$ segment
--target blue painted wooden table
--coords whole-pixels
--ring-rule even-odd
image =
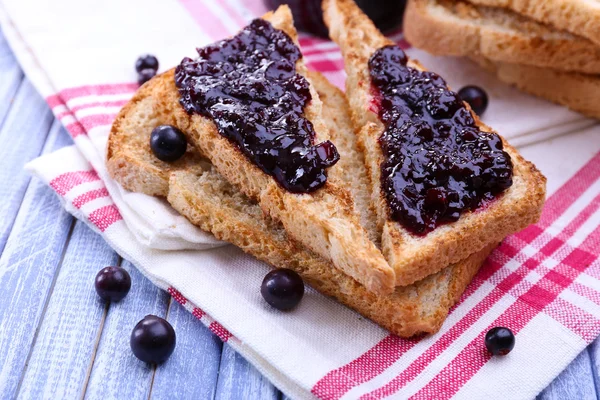
[[[129,263],[123,260],[96,234],[65,212],[50,189],[30,177],[22,166],[31,159],[70,144],[70,137],[53,117],[49,108],[25,77],[0,32],[0,161],[0,299],[0,399],[68,399],[73,398],[106,399],[116,398],[129,400],[155,398],[196,399],[277,399],[285,397],[240,356],[220,340],[166,293],[156,288]],[[173,325],[177,333],[177,347],[170,360],[157,368],[142,363],[133,356],[129,347],[129,335],[135,323],[148,314],[163,316]],[[600,352],[597,340],[573,362],[538,398],[545,399],[596,399],[600,391],[598,375]],[[93,278],[103,266],[121,264],[132,275],[133,287],[125,300],[115,304],[105,304],[99,300],[93,288]]]

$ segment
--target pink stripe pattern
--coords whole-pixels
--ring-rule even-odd
[[[75,187],[81,184],[100,180],[100,178],[94,170],[89,170],[85,171],[77,171],[65,173],[60,175],[49,182],[50,187],[55,190],[58,195],[63,196]]]
[[[101,188],[99,189],[93,190],[80,195],[73,199],[72,203],[75,208],[80,209],[84,205],[88,203],[93,200],[100,198],[109,197],[109,191],[105,188]]]
[[[90,222],[98,228],[101,232],[105,232],[110,226],[119,221],[123,219],[119,211],[116,206],[112,204],[97,209],[89,214],[88,218]]]

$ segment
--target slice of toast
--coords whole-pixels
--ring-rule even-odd
[[[363,148],[371,180],[373,204],[377,214],[378,226],[382,231],[382,251],[395,271],[397,285],[407,285],[419,280],[488,246],[538,220],[545,198],[545,177],[530,163],[524,160],[514,148],[504,141],[504,149],[511,157],[513,164],[513,185],[483,209],[463,213],[457,221],[440,226],[424,236],[413,235],[400,224],[389,218],[389,211],[380,183],[380,166],[384,159],[379,141],[384,127],[372,107],[373,99],[368,64],[371,55],[380,48],[393,43],[383,36],[352,0],[324,0],[323,7],[325,20],[329,28],[331,38],[339,44],[344,58],[347,75],[346,85],[354,126],[359,132],[359,143]],[[484,126],[473,112],[474,118],[482,131],[491,131],[490,127]],[[424,68],[412,59],[408,65],[419,70]]]
[[[160,98],[162,110],[171,118],[173,124],[185,133],[188,139],[214,166],[221,175],[250,198],[257,200],[263,210],[276,220],[281,221],[289,235],[323,257],[332,261],[333,265],[362,283],[369,290],[380,294],[392,292],[395,285],[394,272],[361,226],[355,213],[352,198],[346,189],[330,178],[322,188],[308,194],[293,194],[283,189],[276,181],[248,159],[231,141],[220,135],[213,121],[198,114],[187,114],[179,102],[179,93],[171,70],[149,82]],[[321,116],[321,101],[311,84],[312,101],[304,108],[304,116],[313,123],[316,132],[315,143],[329,139],[328,130]],[[297,34],[294,28],[291,13],[287,6],[282,6],[276,12],[266,14],[264,18],[276,28],[285,32],[297,43]],[[296,71],[302,75],[306,75],[306,69],[301,59],[297,62]]]
[[[544,98],[555,103],[560,104],[590,117],[600,119],[600,75],[591,75],[579,73],[572,73],[545,68],[489,60],[482,57],[476,57],[472,56],[471,59],[489,71],[496,74],[501,81],[513,85],[527,93]]]
[[[163,112],[159,92],[151,85],[144,85],[121,111],[113,125],[109,138],[107,166],[112,176],[126,189],[167,198],[175,208],[194,223],[223,240],[229,241],[255,257],[277,267],[291,268],[300,274],[306,282],[325,295],[329,295],[399,336],[408,337],[421,333],[434,333],[440,328],[451,306],[456,302],[491,250],[485,249],[413,285],[398,288],[390,295],[377,296],[339,270],[331,267],[330,262],[291,239],[281,225],[264,215],[259,205],[242,194],[226,180],[203,158],[192,148],[179,160],[173,163],[164,163],[155,158],[149,147],[150,132],[155,126],[172,122],[171,116]],[[310,76],[323,101],[323,115],[335,136],[342,161],[332,167],[330,173],[340,177],[356,197],[357,211],[366,228],[375,231],[374,213],[368,206],[370,195],[363,188],[369,183],[362,158],[352,134],[342,137],[342,132],[351,132],[348,107],[344,95],[319,74],[311,72]]]
[[[403,28],[406,39],[414,46],[436,55],[484,57],[496,61],[552,68],[558,70],[596,74],[600,73],[600,46],[589,40],[542,24],[509,10],[494,7],[476,6],[464,1],[434,0],[409,0],[405,13]]]
[[[539,22],[552,26],[560,30],[564,30],[589,39],[600,46],[600,3],[596,0],[482,0],[468,0],[474,4],[495,7],[506,8],[521,14]]]

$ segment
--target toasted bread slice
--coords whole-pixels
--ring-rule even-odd
[[[600,75],[591,75],[579,73],[572,73],[545,68],[489,60],[482,57],[476,57],[472,56],[471,59],[496,75],[502,81],[515,86],[526,92],[546,99],[555,103],[560,104],[590,117],[600,119]]]
[[[464,1],[434,0],[410,0],[406,8],[403,27],[405,38],[414,46],[436,55],[463,56],[480,56],[496,61],[552,68],[556,70],[581,72],[591,74],[600,73],[600,46],[589,40],[542,24],[507,9],[472,5]]]
[[[411,286],[399,287],[390,295],[377,296],[343,272],[331,267],[331,263],[290,238],[281,225],[264,214],[259,205],[242,194],[226,180],[192,147],[177,163],[163,163],[155,158],[149,147],[150,132],[155,126],[172,122],[171,118],[163,112],[160,100],[150,85],[145,85],[120,112],[111,131],[108,144],[108,168],[112,176],[126,189],[153,195],[167,197],[174,207],[191,221],[221,239],[231,242],[257,258],[275,266],[294,269],[308,283],[323,294],[329,295],[399,336],[408,337],[421,333],[434,333],[440,328],[450,308],[458,299],[491,250],[486,249]],[[344,95],[319,74],[311,72],[310,76],[323,101],[323,117],[334,131],[342,161],[331,168],[330,174],[340,177],[356,197],[357,211],[366,228],[375,231],[374,212],[368,208],[369,194],[364,189],[369,180],[353,134],[342,136],[341,132],[351,132],[348,107]]]
[[[378,226],[382,231],[382,251],[395,271],[397,285],[407,285],[419,280],[490,245],[538,220],[545,197],[545,177],[530,163],[524,160],[514,148],[504,142],[505,151],[510,155],[513,163],[513,185],[485,208],[463,213],[458,221],[440,226],[424,236],[415,236],[389,217],[388,206],[380,186],[380,166],[383,160],[382,152],[378,141],[385,128],[372,108],[372,99],[368,60],[377,49],[393,43],[383,36],[352,0],[325,0],[323,4],[325,20],[329,27],[331,38],[340,45],[345,62],[347,76],[346,85],[354,126],[359,130],[359,142],[363,148],[371,180],[373,197],[372,201],[377,214]],[[486,131],[492,130],[480,122],[477,116],[473,115],[480,129]],[[423,69],[417,62],[411,60],[408,65],[414,68]]]
[[[160,99],[163,112],[171,117],[174,125],[183,131],[189,140],[214,166],[220,174],[249,197],[258,201],[263,211],[282,223],[289,235],[323,257],[332,261],[333,265],[362,283],[369,290],[380,294],[393,292],[395,280],[394,272],[360,225],[351,196],[347,190],[329,179],[323,187],[309,194],[294,194],[285,190],[270,176],[249,160],[231,141],[220,135],[213,121],[198,114],[188,115],[179,104],[179,94],[174,82],[172,70],[148,82]],[[328,130],[321,116],[321,101],[311,84],[312,101],[305,107],[304,114],[313,124],[316,132],[315,143],[328,139]],[[297,34],[294,29],[291,13],[287,6],[282,6],[274,13],[268,13],[264,18],[272,23],[275,28],[283,30],[297,43]],[[296,65],[297,73],[305,75],[307,70],[300,59]]]
[[[600,45],[600,3],[595,0],[482,0],[468,0],[474,4],[495,7],[506,8],[521,14],[539,22],[550,25],[560,30],[564,30],[589,39],[594,42]]]

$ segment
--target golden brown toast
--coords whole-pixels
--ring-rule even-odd
[[[346,90],[354,124],[364,153],[372,187],[372,199],[382,237],[382,250],[386,258],[396,272],[396,285],[407,285],[415,282],[490,245],[538,220],[545,198],[545,177],[530,163],[524,160],[516,150],[503,140],[505,150],[511,157],[513,164],[513,185],[485,208],[463,213],[457,221],[440,226],[424,236],[417,236],[411,233],[400,224],[389,218],[389,210],[380,185],[380,166],[383,161],[383,154],[378,141],[385,128],[371,106],[373,100],[368,62],[373,53],[380,48],[394,43],[385,38],[352,0],[324,0],[323,7],[325,20],[329,28],[331,37],[341,48],[347,73]],[[473,112],[474,118],[482,131],[493,131],[478,120]],[[423,70],[419,63],[410,59],[409,66]]]
[[[595,74],[600,73],[600,46],[588,39],[555,29],[503,8],[477,6],[465,1],[435,0],[410,0],[405,11],[403,30],[406,39],[414,46],[425,50],[435,55],[484,57],[488,59],[501,62],[551,68],[557,70]]]
[[[397,335],[407,337],[422,333],[434,333],[440,328],[451,306],[456,302],[491,250],[492,246],[413,285],[396,288],[393,294],[378,296],[338,269],[332,268],[331,263],[289,237],[281,224],[264,215],[259,205],[241,193],[226,180],[192,147],[178,162],[166,163],[156,160],[149,146],[150,133],[155,126],[172,123],[172,115],[165,111],[162,104],[162,88],[152,80],[139,90],[133,98],[120,112],[111,130],[108,147],[108,168],[112,177],[127,189],[168,198],[172,205],[191,221],[221,239],[232,243],[257,258],[277,267],[291,268],[300,274],[306,282],[322,293],[331,296]],[[365,226],[374,231],[374,215],[368,206],[368,193],[364,189],[368,181],[362,158],[353,135],[341,135],[351,130],[348,107],[344,95],[319,74],[311,72],[310,76],[323,101],[323,116],[333,132],[342,160],[331,169],[330,173],[340,177],[356,198],[357,210]]]
[[[600,119],[600,75],[591,75],[579,73],[572,73],[546,68],[490,60],[485,58],[472,56],[471,59],[489,71],[495,74],[502,81],[517,87],[523,91],[567,107],[589,117]],[[547,82],[552,82],[551,86]]]
[[[521,14],[539,22],[552,26],[560,30],[564,30],[583,37],[588,38],[600,46],[600,3],[596,0],[483,0],[469,0],[471,3],[486,6],[506,8]]]
[[[228,139],[220,135],[213,121],[198,114],[188,115],[179,104],[179,93],[175,85],[171,70],[152,81],[153,89],[160,91],[160,99],[164,112],[171,116],[171,123],[185,133],[188,139],[213,165],[222,176],[250,198],[257,201],[265,213],[282,223],[289,235],[326,259],[331,260],[333,265],[362,283],[369,290],[379,294],[391,293],[395,285],[395,274],[381,253],[369,239],[367,233],[361,226],[354,210],[354,204],[348,191],[331,179],[321,188],[309,194],[294,194],[285,190],[270,176],[253,163]],[[328,129],[321,117],[321,101],[311,84],[312,101],[304,108],[304,116],[313,123],[316,133],[315,144],[329,139]],[[283,5],[275,12],[268,13],[263,17],[276,28],[285,32],[297,43],[297,36],[289,8]],[[306,75],[306,68],[300,58],[295,68],[299,74]]]

